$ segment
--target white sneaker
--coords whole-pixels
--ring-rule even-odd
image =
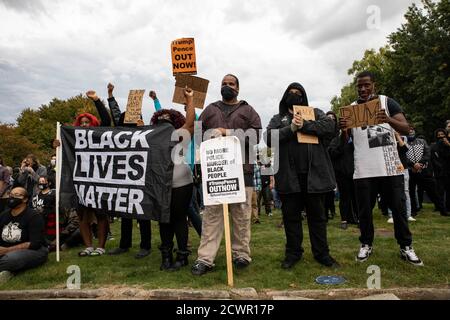
[[[405,247],[404,249],[400,249],[401,258],[408,262],[416,266],[422,266],[424,265],[422,261],[416,254],[413,248],[411,247]]]
[[[0,274],[0,284],[6,283],[8,281],[15,275],[9,271],[1,271]]]
[[[387,221],[387,223],[391,224],[395,223],[394,222],[393,218],[389,218]]]
[[[413,222],[418,221],[416,219],[412,217],[408,217],[408,221],[411,222]]]
[[[358,254],[356,258],[356,261],[361,262],[363,262],[367,260],[372,253],[373,249],[371,246],[366,245],[362,245]]]

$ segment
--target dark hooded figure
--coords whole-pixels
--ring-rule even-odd
[[[303,252],[302,244],[303,238],[301,219],[301,212],[305,207],[306,211],[312,250],[315,260],[328,267],[339,267],[338,263],[330,256],[327,239],[327,219],[324,202],[326,194],[335,189],[335,177],[330,158],[323,142],[335,134],[336,126],[334,121],[328,117],[319,109],[314,109],[315,121],[307,121],[302,119],[300,115],[293,115],[293,106],[308,106],[308,99],[304,89],[299,83],[294,83],[289,86],[284,94],[279,107],[279,113],[274,116],[269,123],[265,137],[266,143],[275,150],[278,171],[275,175],[276,189],[280,196],[282,204],[282,211],[287,243],[286,244],[285,259],[282,264],[282,268],[290,269],[301,259]],[[305,134],[317,136],[320,144],[299,144],[297,137],[298,132]],[[279,143],[278,148],[271,139],[276,137],[275,131],[278,131]]]
[[[450,140],[447,136],[447,131],[444,129],[437,129],[434,134],[436,142],[431,147],[431,158],[434,175],[436,179],[437,183],[437,189],[438,195],[441,200],[445,201],[446,211],[450,213],[450,144],[449,140]]]

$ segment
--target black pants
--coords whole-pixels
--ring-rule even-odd
[[[325,198],[325,194],[309,194],[305,192],[290,194],[280,194],[280,198],[282,203],[282,210],[285,233],[287,242],[285,254],[287,259],[300,259],[304,251],[302,247],[303,238],[303,234],[301,218],[301,212],[303,208],[306,208],[307,219],[312,250],[315,259],[321,261],[329,256],[329,250],[327,240],[327,218],[324,205]]]
[[[439,177],[436,179],[437,183],[437,189],[438,195],[443,202],[444,202],[446,210],[450,212],[450,177]]]
[[[325,211],[328,216],[328,212],[329,213],[334,216],[335,212],[335,191],[331,191],[325,194],[325,201],[324,203],[325,207]]]
[[[416,213],[420,210],[417,206],[416,197],[416,192],[415,194],[416,187],[421,187],[427,194],[430,199],[434,204],[436,209],[441,213],[446,211],[445,209],[443,200],[438,194],[436,186],[436,181],[434,177],[430,175],[426,175],[419,173],[412,173],[410,170],[410,175],[409,186],[411,202],[411,209],[412,213]]]
[[[132,247],[132,239],[133,219],[125,218],[121,218],[121,231],[120,248],[124,249],[128,249]],[[151,250],[151,220],[138,220],[141,239],[140,244],[140,249]]]
[[[188,251],[187,245],[188,239],[188,233],[187,212],[191,199],[194,185],[190,184],[189,185],[172,189],[170,215],[170,223],[159,223],[161,242],[161,250],[171,250],[174,244],[173,239],[175,234],[177,242],[179,252],[180,251]]]
[[[271,195],[270,186],[268,185],[264,186],[263,186],[261,191],[259,193],[258,191],[257,201],[258,215],[261,211],[261,201],[263,201],[265,209],[265,213],[268,214],[272,213],[271,212]]]
[[[375,205],[377,194],[381,191],[381,196],[391,210],[393,216],[395,237],[398,243],[401,247],[410,246],[412,242],[412,237],[408,225],[406,211],[406,201],[404,185],[404,178],[402,174],[401,176],[385,177],[380,177],[354,180],[357,200],[361,235],[359,240],[363,244],[372,246],[374,238],[374,228],[372,211]]]
[[[339,208],[341,217],[341,221],[345,221],[351,224],[357,224],[359,220],[358,213],[353,177],[336,174],[336,179],[338,187],[339,193]]]

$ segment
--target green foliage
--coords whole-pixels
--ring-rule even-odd
[[[414,5],[411,6],[405,16],[407,22],[388,37],[389,44],[378,51],[368,49],[361,60],[354,62],[348,74],[354,76],[364,70],[372,71],[376,78],[376,85],[378,93],[387,95],[398,101],[402,106],[410,122],[414,124],[419,132],[431,139],[435,128],[443,127],[445,121],[450,117],[450,45],[450,0],[442,0],[438,2],[423,0],[423,10]],[[332,99],[332,107],[334,111],[356,99],[355,81],[342,88],[340,96]]]

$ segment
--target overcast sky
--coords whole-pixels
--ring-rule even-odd
[[[198,75],[210,80],[207,103],[220,99],[220,81],[226,73],[236,74],[240,80],[240,98],[246,101],[258,111],[265,127],[273,114],[277,113],[279,100],[290,82],[301,82],[305,87],[311,105],[329,111],[331,98],[340,92],[341,87],[350,81],[347,71],[354,60],[360,59],[367,48],[378,48],[386,44],[386,36],[397,29],[404,21],[403,15],[413,0],[318,0],[314,1],[298,0],[213,1],[95,0],[64,1],[60,0],[0,0],[0,122],[13,123],[22,109],[29,107],[36,108],[56,97],[64,99],[94,88],[103,99],[107,97],[106,84],[111,81],[116,85],[115,96],[124,109],[129,89],[156,90],[163,107],[171,107],[174,82],[171,66],[170,44],[172,40],[184,37],[195,37]],[[146,123],[153,110],[153,104],[146,97],[143,108]],[[377,6],[380,10],[380,25],[374,29],[377,20],[375,16]]]

